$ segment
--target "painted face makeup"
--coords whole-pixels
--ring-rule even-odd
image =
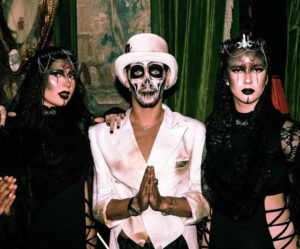
[[[225,83],[230,86],[231,91],[234,97],[234,101],[237,111],[244,112],[248,112],[253,111],[255,107],[261,96],[267,83],[268,78],[266,66],[264,58],[258,54],[254,51],[249,51],[240,55],[229,57],[228,62],[228,67],[227,69],[228,81]]]
[[[52,64],[47,72],[48,81],[47,81],[44,93],[44,99],[43,104],[48,107],[58,106],[63,106],[67,105],[70,100],[71,99],[75,89],[76,83],[75,84],[76,73],[72,65],[63,60],[55,60]]]
[[[164,63],[154,62],[140,62],[136,63],[131,63],[128,72],[128,77],[130,85],[130,89],[134,97],[141,106],[146,108],[155,106],[158,102],[162,96],[163,91],[164,89],[167,71],[164,67]]]

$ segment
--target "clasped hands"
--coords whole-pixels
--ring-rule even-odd
[[[17,185],[15,184],[16,182],[16,178],[5,176],[4,178],[0,177],[0,215],[5,214],[3,215],[9,216],[13,213],[12,212],[11,208],[14,201],[16,197],[15,192],[16,194]]]
[[[162,197],[159,192],[157,184],[155,184],[155,176],[154,167],[152,166],[147,166],[146,170],[145,170],[138,194],[136,196],[137,200],[137,204],[140,211],[144,211],[145,210],[150,206],[153,210],[158,211],[165,211],[168,207],[167,200],[166,202],[165,197]]]

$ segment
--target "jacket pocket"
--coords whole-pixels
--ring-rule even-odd
[[[186,168],[188,165],[189,161],[188,160],[184,160],[182,161],[176,161],[176,165],[175,168],[178,169]]]

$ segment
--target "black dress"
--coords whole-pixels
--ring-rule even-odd
[[[3,223],[10,219],[12,228],[3,239],[7,243],[5,248],[16,248],[44,249],[49,248],[64,248],[81,249],[86,248],[86,234],[87,230],[85,208],[85,184],[92,167],[92,160],[87,136],[77,127],[77,123],[72,114],[63,108],[49,108],[44,107],[43,120],[40,129],[29,131],[21,128],[20,120],[14,120],[12,125],[8,123],[4,137],[13,137],[16,141],[15,145],[10,144],[10,148],[1,143],[1,154],[15,146],[14,151],[19,151],[19,158],[15,159],[15,169],[10,174],[16,176],[20,189],[17,193],[17,200],[21,202],[26,211],[16,203],[14,217],[4,217]],[[2,176],[10,172],[8,165],[1,165],[0,171]],[[19,241],[13,241],[12,234],[20,234]],[[12,126],[18,136],[14,138]],[[8,157],[6,164],[11,160]]]
[[[248,209],[243,213],[242,209],[236,210],[244,206],[235,207],[234,203],[240,200],[245,201],[248,197],[251,201],[251,192],[247,192],[253,185],[252,181],[258,172],[250,168],[246,170],[247,178],[238,178],[232,179],[232,184],[239,184],[244,187],[245,191],[239,190],[245,196],[238,196],[235,192],[234,186],[232,189],[232,207],[230,207],[230,195],[226,197],[229,202],[227,208],[232,209],[226,213],[222,203],[217,201],[211,203],[212,208],[211,219],[207,221],[210,222],[210,230],[207,225],[205,228],[207,242],[210,244],[208,248],[215,249],[261,249],[274,249],[273,241],[286,239],[286,243],[292,241],[294,234],[292,234],[287,238],[280,234],[277,238],[272,238],[268,229],[278,223],[274,218],[274,223],[267,223],[266,216],[266,212],[272,212],[279,217],[281,212],[288,208],[288,204],[283,208],[279,210],[265,210],[264,199],[266,196],[290,192],[289,185],[289,179],[292,173],[299,174],[299,152],[297,156],[300,147],[297,142],[295,147],[293,147],[293,140],[299,140],[300,128],[295,122],[290,130],[282,127],[287,118],[280,114],[275,112],[272,127],[270,134],[270,145],[274,147],[274,155],[272,161],[264,161],[271,164],[268,172],[270,175],[260,191],[260,196],[244,207],[251,209],[251,213]],[[235,112],[233,116],[233,123],[231,136],[232,152],[232,156],[239,155],[246,145],[245,131],[253,113],[244,114]],[[282,141],[291,147],[290,153],[284,154],[282,150]],[[292,221],[286,223],[281,225],[282,234]],[[210,191],[216,196],[214,192],[218,191],[222,196],[220,186]],[[288,168],[298,168],[292,172]],[[294,224],[299,223],[294,216]],[[239,214],[239,216],[233,216],[234,213]],[[294,211],[299,213],[299,210],[293,210]],[[226,161],[223,166],[226,167]],[[290,167],[289,164],[294,164]]]

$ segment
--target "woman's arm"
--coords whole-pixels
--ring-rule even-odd
[[[281,142],[282,148],[289,166],[288,172],[289,176],[288,178],[291,186],[289,195],[288,200],[288,204],[291,214],[291,219],[292,219],[297,233],[300,234],[300,124],[296,122],[292,121],[286,121],[283,126],[281,133]]]
[[[97,232],[94,217],[93,219],[91,204],[90,206],[91,203],[89,199],[88,188],[87,182],[85,182],[85,215],[86,233],[86,249],[95,249],[97,246]]]

